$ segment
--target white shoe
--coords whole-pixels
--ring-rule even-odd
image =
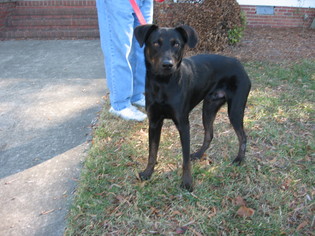
[[[135,102],[133,102],[133,104],[141,107],[145,107],[145,99],[143,96],[143,98]]]
[[[140,111],[135,107],[133,106],[131,106],[119,111],[115,110],[112,106],[109,111],[109,112],[126,120],[144,121],[147,117],[147,115]]]

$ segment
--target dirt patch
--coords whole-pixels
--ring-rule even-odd
[[[273,62],[294,61],[300,61],[304,59],[315,59],[315,30],[299,28],[246,28],[242,41],[237,45],[228,47],[220,54],[236,57],[242,61],[269,61]]]

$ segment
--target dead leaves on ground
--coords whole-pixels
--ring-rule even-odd
[[[252,217],[254,215],[255,211],[251,208],[245,207],[247,206],[241,206],[238,210],[236,214],[241,217]]]
[[[238,196],[233,200],[233,201],[236,206],[240,206],[240,207],[237,211],[236,213],[238,216],[248,218],[246,217],[251,217],[253,216],[255,212],[256,211],[251,208],[247,208],[245,200],[242,197]]]

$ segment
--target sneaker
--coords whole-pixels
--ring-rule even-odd
[[[119,111],[115,110],[112,106],[109,111],[109,112],[126,120],[143,121],[146,119],[147,115],[140,111],[135,107],[133,106],[131,106]]]
[[[141,107],[145,107],[145,99],[143,96],[143,98],[135,102],[133,102],[133,104]]]

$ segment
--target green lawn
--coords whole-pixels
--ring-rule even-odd
[[[315,143],[314,139],[315,115],[315,61],[304,61],[299,63],[287,65],[255,62],[245,64],[253,85],[248,101],[244,123],[248,138],[248,146],[245,163],[238,167],[230,164],[238,150],[237,138],[228,120],[225,106],[219,111],[215,124],[215,137],[203,160],[193,162],[194,192],[190,193],[180,188],[181,170],[182,159],[178,133],[172,122],[168,121],[164,124],[159,152],[158,165],[150,181],[140,182],[137,173],[145,168],[148,154],[148,123],[125,122],[108,114],[109,104],[105,105],[95,132],[89,156],[86,160],[75,198],[68,219],[67,235],[172,235],[176,234],[197,235],[315,235]],[[191,113],[191,148],[193,152],[202,143],[203,135],[200,105]]]

